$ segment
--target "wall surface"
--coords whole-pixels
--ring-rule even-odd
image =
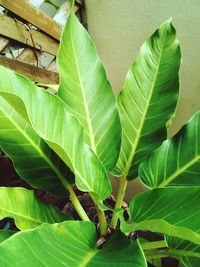
[[[162,22],[171,17],[173,18],[173,23],[177,31],[177,36],[181,43],[183,58],[180,74],[181,86],[181,94],[176,117],[173,122],[173,125],[169,131],[170,135],[175,133],[191,116],[195,112],[200,109],[200,0],[106,0],[86,0],[86,7],[88,22],[88,30],[98,50],[101,59],[106,68],[109,79],[116,93],[118,93],[123,85],[126,74],[130,65],[139,52],[140,47],[147,37],[153,33],[154,31]],[[130,195],[134,194],[135,190],[140,190],[143,188],[139,185],[131,184],[128,189],[127,195],[129,200]]]

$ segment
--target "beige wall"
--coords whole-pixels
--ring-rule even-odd
[[[170,134],[175,133],[188,118],[195,112],[200,109],[200,0],[108,0],[86,0],[86,6],[88,22],[88,30],[98,49],[100,57],[106,68],[108,76],[112,84],[115,91],[118,93],[122,86],[128,69],[131,63],[138,53],[140,46],[144,41],[162,22],[171,17],[173,18],[173,23],[177,31],[178,38],[181,44],[183,56],[183,61],[180,74],[181,86],[181,95],[176,117],[170,130]],[[135,186],[131,185],[128,190],[128,197],[132,194]]]

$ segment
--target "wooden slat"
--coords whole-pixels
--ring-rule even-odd
[[[50,37],[43,33],[36,30],[27,28],[27,27],[20,22],[14,19],[9,17],[2,14],[0,14],[0,35],[10,38],[27,45],[31,47],[37,48],[38,50],[46,52],[53,55],[56,55],[58,50],[59,44],[55,39]]]
[[[34,51],[30,48],[25,48],[27,49],[23,49],[23,50],[19,56],[17,56],[17,60],[19,60],[26,63],[30,64],[34,65],[32,64],[37,64],[40,57],[42,53],[41,53],[38,51]]]
[[[47,68],[49,70],[53,71],[54,72],[58,72],[56,60],[55,58],[49,65]]]
[[[1,37],[0,38],[0,52],[2,52],[9,43],[9,40],[5,38]]]
[[[0,56],[0,65],[1,65],[19,73],[27,77],[33,81],[36,82],[44,83],[57,84],[59,83],[59,77],[58,73],[54,72],[41,68],[25,63],[15,59],[11,59],[3,56]]]
[[[35,65],[36,64],[37,66],[40,61],[40,57],[42,56],[42,52],[33,50],[34,49],[28,48],[27,48],[23,49],[23,50],[19,56],[17,56],[17,59],[26,63]],[[35,6],[37,8],[39,8],[42,3],[44,2],[44,0],[40,0],[36,2],[34,1],[36,0],[29,0],[29,2]]]
[[[0,5],[11,11],[16,14],[20,17],[34,25],[46,33],[58,40],[60,39],[61,31],[62,30],[61,26],[43,12],[36,8],[27,1],[25,0],[0,0]]]
[[[24,50],[20,53],[21,54],[17,56],[16,59],[24,62],[30,64],[38,64],[38,61],[40,57],[43,54],[37,50],[34,50],[28,47],[29,48],[22,49]],[[29,0],[29,2],[37,8],[41,7],[39,6],[46,0],[40,0],[34,1],[36,0]]]
[[[37,60],[34,58],[33,60],[33,54],[34,56],[35,57],[34,53],[40,53],[38,52],[39,51],[33,53],[33,51],[29,48],[25,48],[19,57],[21,57],[22,54],[22,61],[24,60],[25,62],[25,60],[28,55],[28,53],[26,53],[26,49],[27,50],[29,51],[29,55],[28,62],[26,62],[30,64],[31,62],[29,62],[32,60],[32,64],[33,63]],[[5,37],[0,37],[0,52],[2,52],[10,42],[10,39],[4,38]],[[36,5],[34,3],[36,2],[33,0],[29,0],[29,2],[33,2],[31,3],[37,7],[37,8],[45,1],[43,0],[38,1]],[[30,61],[29,59],[30,58],[32,59]],[[24,55],[25,53],[25,57]]]

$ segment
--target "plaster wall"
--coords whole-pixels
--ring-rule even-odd
[[[102,61],[105,66],[110,81],[116,93],[118,93],[122,87],[128,70],[130,65],[137,55],[142,44],[149,35],[151,35],[154,31],[162,22],[171,17],[173,18],[173,23],[177,31],[178,38],[181,44],[183,57],[180,73],[181,87],[181,95],[178,106],[177,113],[172,126],[169,131],[169,135],[176,133],[180,128],[190,117],[193,114],[200,109],[200,0],[108,0],[86,0],[86,7],[88,27],[89,32],[96,46]],[[138,182],[130,183],[127,193],[127,199],[130,199],[135,192],[145,189]]]

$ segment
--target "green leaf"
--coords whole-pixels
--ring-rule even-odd
[[[179,257],[180,263],[181,261],[182,266],[187,267],[198,267],[200,263],[200,259],[198,258],[183,257]]]
[[[69,109],[77,118],[83,127],[84,129],[84,139],[103,163],[108,171],[111,171],[115,165],[118,157],[120,145],[121,129],[116,103],[116,98],[109,82],[108,81],[104,68],[98,56],[96,49],[87,32],[77,19],[72,8],[62,35],[60,48],[58,55],[58,65],[61,81],[58,94],[64,101],[67,105]]]
[[[123,211],[118,211],[118,215],[119,215],[122,222],[121,225],[121,229],[123,232],[127,232],[139,230],[148,230],[154,232],[158,232],[188,240],[197,244],[200,244],[199,218],[200,214],[200,188],[195,187],[191,188],[185,187],[187,188],[172,188],[154,189],[148,192],[145,192],[138,195],[131,201],[129,209],[130,218],[129,223],[125,222],[123,218]]]
[[[0,65],[0,95],[2,95],[31,125],[39,136],[47,142],[48,144],[73,171],[74,171],[76,184],[80,190],[93,193],[98,200],[101,201],[107,198],[111,192],[111,186],[109,178],[106,174],[105,169],[99,160],[87,145],[83,141],[83,130],[80,126],[77,120],[73,115],[69,113],[65,103],[61,99],[45,90],[38,88],[28,79],[5,68]]]
[[[60,4],[56,3],[59,1],[52,0],[46,0],[43,2],[48,3],[52,5],[57,9],[59,8],[62,3],[64,1],[60,1],[61,3]]]
[[[0,243],[12,236],[12,235],[16,233],[15,231],[7,230],[3,230],[5,229],[1,230],[0,231]]]
[[[198,267],[200,263],[200,246],[188,241],[175,238],[167,236],[166,239],[169,249],[169,255],[176,258],[181,262],[183,266],[188,267]]]
[[[52,223],[61,222],[69,218],[68,216],[60,212],[56,207],[46,204],[44,204],[36,199],[34,195],[34,192],[23,188],[18,188],[0,187],[0,219],[7,218],[13,218],[17,227],[21,230],[31,229],[40,225],[44,223]]]
[[[122,140],[121,149],[118,161],[113,174],[125,176],[130,180],[138,176],[138,167],[141,162],[166,139],[166,125],[173,116],[175,112],[179,90],[178,72],[181,58],[180,48],[179,43],[176,38],[176,34],[170,20],[168,20],[160,26],[152,36],[144,43],[136,60],[131,67],[128,73],[125,84],[118,98],[118,106],[122,128]]]
[[[64,170],[66,171],[66,167],[56,155],[49,147],[36,133],[30,125],[20,114],[16,112],[14,108],[2,97],[0,97],[0,146],[5,153],[12,159],[16,170],[21,177],[27,182],[36,188],[42,188],[53,194],[60,196],[67,196],[67,189],[61,181],[65,181]],[[68,169],[68,174],[66,173],[67,178],[73,177]]]
[[[142,163],[139,169],[139,175],[142,181],[148,186],[152,188],[158,187],[175,186],[200,186],[200,121],[200,111],[189,120],[189,121],[174,137],[167,140],[146,160]]]
[[[112,267],[115,266],[124,267],[128,266],[141,267],[147,267],[142,251],[137,242],[130,243],[122,238],[122,246],[121,243],[121,239],[115,237],[114,240],[110,240],[103,249],[96,249],[96,231],[95,227],[92,223],[88,222],[69,221],[59,224],[50,225],[46,224],[32,230],[22,232],[17,234],[5,241],[0,246],[0,257],[1,267],[9,267],[13,266],[18,267],[42,267],[44,266],[53,267],[57,266],[62,267],[99,267],[103,265]]]

